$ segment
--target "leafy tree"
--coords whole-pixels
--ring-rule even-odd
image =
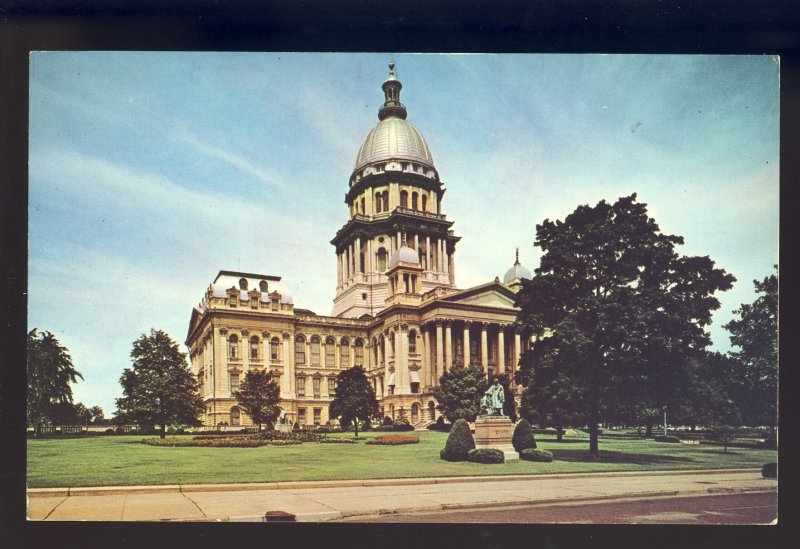
[[[104,412],[100,406],[94,406],[88,409],[91,414],[91,422],[94,424],[106,424],[106,420],[104,416]]]
[[[336,395],[330,404],[329,412],[332,417],[339,417],[341,422],[352,422],[354,426],[354,436],[358,438],[358,428],[359,420],[365,421],[379,413],[379,406],[373,389],[362,367],[355,366],[339,373],[337,377]]]
[[[730,333],[731,344],[741,350],[730,353],[739,365],[736,377],[740,386],[739,398],[745,422],[752,425],[769,425],[773,432],[777,421],[777,386],[778,366],[777,343],[778,299],[778,276],[774,274],[760,281],[754,280],[756,293],[761,294],[752,304],[742,304],[734,313],[740,318],[732,320],[724,326]]]
[[[40,335],[35,327],[27,335],[27,353],[28,387],[26,405],[26,417],[29,425],[33,425],[37,436],[39,436],[43,427],[53,423],[59,406],[65,404],[71,405],[73,397],[70,383],[75,383],[78,378],[84,379],[74,367],[69,353],[50,332],[44,331]]]
[[[543,249],[541,262],[532,280],[524,282],[516,301],[521,310],[517,318],[540,338],[537,345],[521,357],[535,378],[541,370],[551,368],[563,374],[562,382],[545,385],[545,391],[570,386],[569,411],[582,417],[590,432],[590,457],[599,458],[598,426],[604,412],[637,402],[645,402],[657,407],[672,401],[683,387],[685,376],[674,376],[676,369],[685,369],[690,357],[702,351],[711,341],[704,326],[710,323],[712,311],[720,306],[713,293],[731,288],[734,277],[717,268],[708,257],[683,257],[675,253],[675,246],[683,243],[683,237],[662,234],[654,219],[648,217],[645,204],[637,203],[634,194],[611,204],[601,201],[595,206],[580,206],[563,221],[546,220],[536,227],[536,245]]]
[[[240,385],[240,389],[234,393],[236,399],[260,431],[262,423],[274,424],[280,412],[278,404],[280,397],[280,390],[278,384],[273,381],[271,376],[265,370],[249,370]]]
[[[458,419],[464,419],[468,421],[474,421],[480,411],[480,400],[487,388],[487,382],[486,377],[481,366],[477,365],[464,366],[457,364],[443,373],[439,381],[439,385],[433,389],[433,395],[438,403],[437,407],[452,424]]]
[[[124,396],[116,400],[118,419],[125,422],[134,422],[141,425],[160,425],[160,437],[164,439],[167,424],[200,425],[198,418],[203,409],[202,399],[198,393],[197,383],[187,366],[185,354],[180,352],[176,343],[163,331],[151,329],[150,334],[141,336],[134,342],[131,354],[133,368],[126,368],[120,379]]]
[[[544,427],[555,427],[557,432],[557,441],[562,443],[564,426],[580,422],[580,416],[575,410],[579,397],[570,379],[553,364],[553,355],[544,354],[541,358],[535,355],[521,359],[519,368],[516,373],[517,382],[525,386],[521,400],[520,415],[529,422]],[[535,380],[532,369],[535,361],[537,365]]]

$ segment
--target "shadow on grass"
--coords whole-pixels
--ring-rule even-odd
[[[674,456],[658,454],[646,454],[612,451],[600,449],[600,456],[597,460],[589,458],[589,453],[587,448],[580,449],[551,449],[554,460],[570,462],[603,463],[636,464],[683,463],[691,463],[696,461],[695,459],[683,456]]]

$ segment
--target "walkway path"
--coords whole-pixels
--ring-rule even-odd
[[[263,521],[266,511],[283,511],[296,515],[297,521],[329,521],[348,517],[410,512],[419,512],[546,503],[616,501],[659,496],[681,496],[770,491],[777,491],[777,480],[762,478],[759,469],[742,470],[653,472],[647,473],[629,472],[598,474],[543,475],[373,480],[363,481],[303,482],[259,484],[114,487],[28,490],[28,517],[32,520],[147,521]]]

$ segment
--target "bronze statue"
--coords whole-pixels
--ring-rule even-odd
[[[487,389],[482,398],[481,403],[481,410],[484,415],[494,415],[503,416],[504,392],[503,388],[500,384],[498,379],[495,379],[493,384]]]

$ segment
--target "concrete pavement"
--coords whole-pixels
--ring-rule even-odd
[[[294,514],[300,522],[332,521],[348,517],[521,505],[533,504],[629,500],[651,497],[708,495],[777,490],[777,480],[761,478],[760,469],[733,470],[636,472],[443,478],[249,484],[33,489],[28,491],[27,515],[30,520],[145,521],[263,521],[266,511],[284,511]]]

